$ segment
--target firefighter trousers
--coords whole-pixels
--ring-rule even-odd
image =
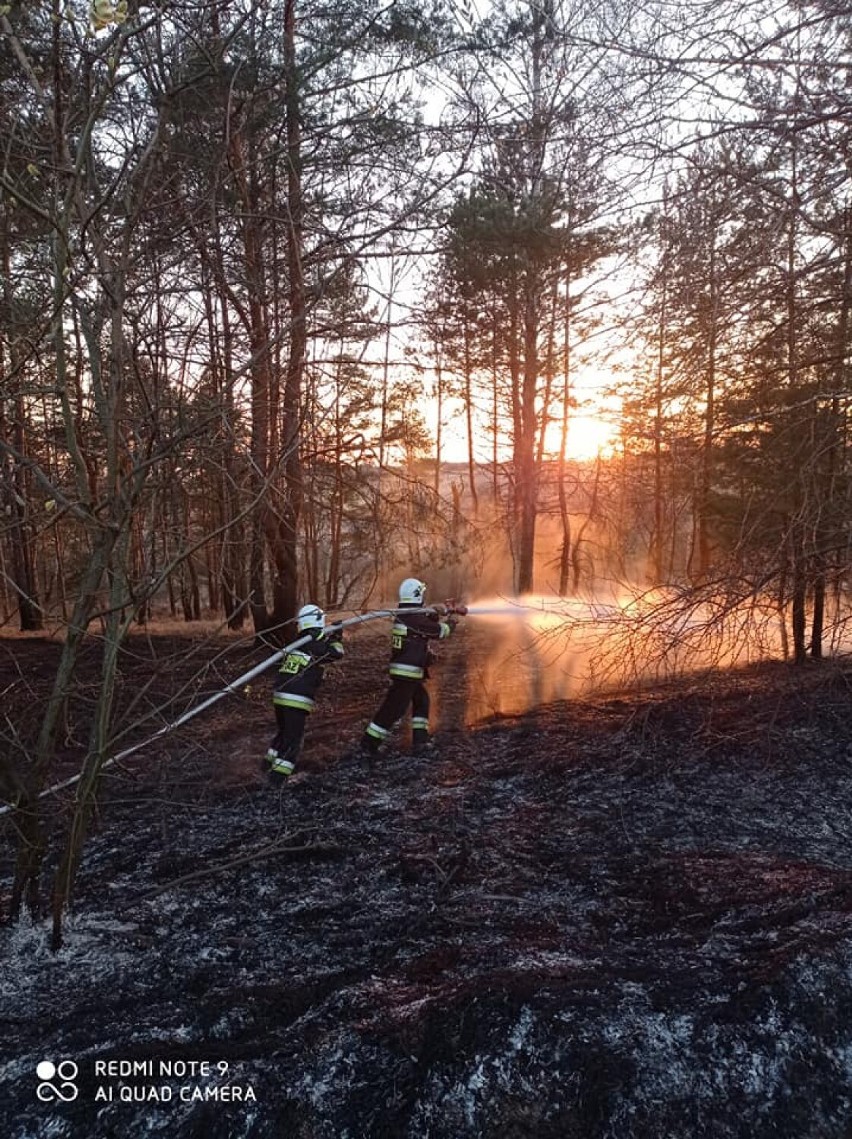
[[[286,759],[294,762],[298,756],[302,746],[308,714],[306,710],[284,706],[276,704],[274,709],[277,727],[277,732],[272,742],[271,747],[281,759]]]
[[[422,679],[393,677],[389,688],[382,703],[365,732],[362,742],[369,750],[375,751],[390,734],[393,727],[406,713],[411,706],[413,728],[417,735],[426,735],[428,731],[428,720],[430,708],[430,697]]]

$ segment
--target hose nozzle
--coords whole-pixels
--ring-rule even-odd
[[[452,599],[448,599],[443,606],[443,610],[446,615],[466,616],[468,612],[468,607],[462,603]]]

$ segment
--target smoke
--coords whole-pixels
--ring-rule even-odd
[[[566,598],[542,595],[515,598],[492,596],[471,601],[468,615],[470,648],[466,680],[468,724],[494,716],[520,713],[536,706],[577,697],[640,687],[703,670],[729,668],[784,656],[785,644],[780,613],[774,603],[751,600],[735,604],[725,599],[657,591],[638,593],[623,591],[604,598]]]

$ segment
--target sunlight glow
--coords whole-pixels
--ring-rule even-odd
[[[575,415],[569,422],[567,438],[566,458],[583,461],[593,459],[600,455],[605,457],[612,454],[617,438],[612,424],[606,420],[592,415]],[[559,442],[557,431],[557,438],[553,440],[555,444],[554,450],[558,451]],[[551,433],[548,433],[548,443],[551,443]]]
[[[570,460],[588,462],[598,457],[609,458],[615,452],[619,439],[619,410],[609,401],[599,404],[599,411],[574,411],[568,425],[566,456]],[[442,436],[442,457],[445,462],[464,462],[467,458],[467,446],[464,418],[459,404],[444,421]],[[554,421],[547,426],[544,452],[548,458],[555,459],[559,453],[562,441],[561,423]],[[491,448],[490,432],[483,426],[477,441],[476,454],[478,461],[489,461]],[[428,404],[424,409],[427,425],[435,437],[436,409]],[[508,434],[499,445],[500,458],[504,460],[509,458],[512,451]]]

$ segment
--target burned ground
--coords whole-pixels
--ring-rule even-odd
[[[339,757],[355,739],[383,689],[383,641],[366,635],[325,687],[298,774],[281,791],[265,784],[256,764],[272,731],[266,680],[222,702],[206,715],[109,769],[61,951],[49,953],[44,923],[28,921],[0,929],[4,965],[0,987],[0,1131],[13,1138],[121,1136],[456,1139],[713,1139],[842,1139],[852,1117],[852,732],[849,667],[838,663],[795,669],[779,664],[547,706],[469,725],[469,689],[480,642],[472,627],[450,645],[433,680],[440,715],[437,753],[413,760],[402,746],[370,769]],[[187,707],[261,659],[245,647],[198,642],[189,661],[186,638],[137,638],[125,656],[121,698],[155,708],[170,693]],[[24,734],[35,720],[58,646],[31,638],[0,649],[5,710]],[[35,1070],[42,1060],[77,1064],[76,1098],[58,1100]],[[85,690],[70,711],[61,775],[71,769],[84,734]],[[207,1072],[163,1076],[162,1064],[210,1061]],[[11,820],[2,817],[4,893],[11,866]],[[105,1061],[137,1063],[136,1075],[102,1075]],[[59,834],[65,805],[59,795],[52,809]]]

